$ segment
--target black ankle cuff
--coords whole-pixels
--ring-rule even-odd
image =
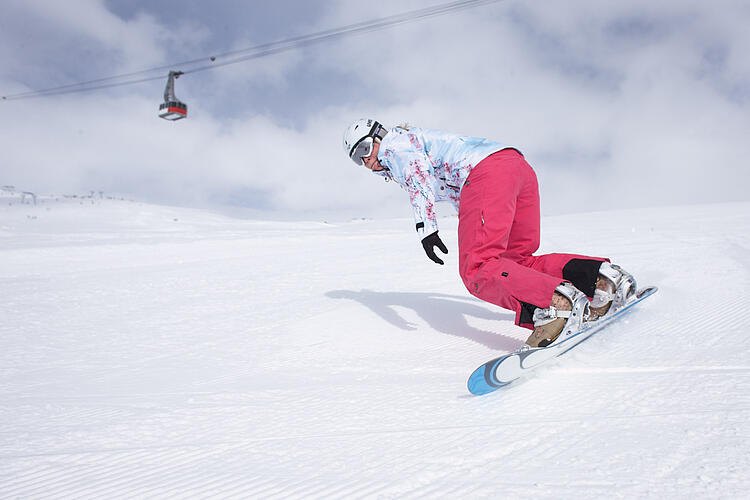
[[[592,298],[595,292],[597,278],[603,261],[590,259],[571,259],[564,267],[562,273],[565,280],[571,283],[588,297]]]

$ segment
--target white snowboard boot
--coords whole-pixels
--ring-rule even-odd
[[[553,344],[556,340],[564,338],[581,330],[584,321],[588,319],[589,313],[589,301],[585,294],[569,283],[563,283],[557,287],[553,296],[551,306],[547,309],[536,308],[533,316],[534,330],[525,343],[531,347],[545,347]]]
[[[595,293],[590,305],[591,314],[588,320],[592,321],[605,316],[609,313],[613,313],[625,305],[629,298],[637,292],[637,286],[635,278],[629,273],[619,266],[605,262],[601,266],[599,272],[599,276],[597,280]]]

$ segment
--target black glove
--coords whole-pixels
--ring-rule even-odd
[[[438,264],[443,265],[444,261],[439,258],[436,254],[434,248],[435,246],[445,254],[449,253],[447,248],[438,235],[437,231],[422,239],[422,244],[428,257],[433,261]]]

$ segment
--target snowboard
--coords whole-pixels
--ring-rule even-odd
[[[654,294],[659,289],[654,286],[641,289],[623,306],[612,314],[601,318],[593,322],[584,323],[584,328],[561,341],[552,344],[546,347],[533,348],[526,346],[512,353],[488,361],[475,370],[468,379],[468,388],[471,393],[477,395],[488,394],[506,386],[543,363],[564,354],[606,327],[619,320],[637,304]]]

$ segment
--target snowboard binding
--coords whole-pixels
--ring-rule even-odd
[[[525,343],[531,347],[546,347],[579,331],[583,328],[583,323],[589,318],[589,301],[585,294],[569,283],[563,283],[556,288],[555,292],[563,297],[561,307],[555,307],[551,305],[548,309],[536,308],[533,316],[534,330]]]
[[[637,292],[637,284],[635,278],[629,273],[619,266],[608,262],[603,262],[599,270],[595,293],[590,305],[591,314],[587,321],[593,321],[606,316],[622,308]]]

